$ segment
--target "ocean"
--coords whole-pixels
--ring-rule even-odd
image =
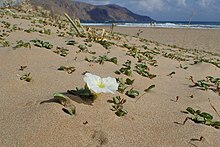
[[[197,21],[193,21],[189,23],[188,21],[157,21],[156,24],[144,23],[124,23],[118,22],[120,23],[113,23],[117,26],[128,27],[150,27],[167,28],[183,28],[206,29],[220,29],[220,22],[207,22]],[[105,22],[107,23],[82,23],[83,25],[88,26],[110,26],[113,24],[109,22]]]

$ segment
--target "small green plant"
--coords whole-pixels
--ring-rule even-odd
[[[67,91],[70,95],[71,94],[78,96],[84,100],[89,100],[93,101],[97,98],[97,94],[91,92],[91,91],[87,86],[86,84],[84,87],[85,88],[78,89],[80,88],[75,87],[77,88],[74,90],[69,90]]]
[[[100,40],[102,41],[95,41],[100,44],[106,49],[111,49],[111,45],[114,45],[114,43],[104,40]]]
[[[41,48],[43,47],[47,49],[49,49],[53,48],[53,45],[48,42],[45,42],[41,40],[35,39],[37,40],[32,40],[29,42],[33,42],[33,45]]]
[[[75,67],[73,66],[60,66],[58,69],[58,70],[67,71],[68,74],[70,74],[74,72],[75,71]]]
[[[10,45],[9,41],[3,40],[4,41],[0,41],[0,44],[2,44],[2,47],[9,47]]]
[[[137,33],[137,37],[139,37],[142,32],[143,34],[143,31],[139,29]]]
[[[110,110],[115,111],[115,114],[120,117],[126,115],[128,112],[124,109],[123,104],[127,101],[119,96],[115,96],[117,97],[113,97],[113,101],[112,101],[114,105],[112,105],[112,109]]]
[[[43,30],[40,30],[39,33],[50,35],[51,35],[51,31],[52,30],[48,29],[43,28]]]
[[[34,28],[31,28],[23,30],[28,33],[35,32],[39,31],[38,30]]]
[[[125,48],[130,49],[128,50],[132,49],[132,46],[130,46],[127,44],[123,44],[122,47]]]
[[[65,57],[70,53],[68,52],[69,50],[63,47],[57,47],[55,51],[52,51],[55,53],[60,55],[61,56]]]
[[[16,42],[16,46],[13,47],[14,49],[23,47],[28,48],[29,48],[30,50],[31,46],[29,42],[24,42],[21,40],[17,41]]]
[[[3,25],[4,23],[4,28],[5,28],[9,29],[11,25],[10,23],[5,21],[1,21],[2,23]]]
[[[70,99],[66,96],[60,93],[54,93],[53,95],[55,100],[59,103],[64,106],[63,111],[71,115],[74,115],[76,112],[76,107],[72,104],[71,103]]]
[[[196,82],[194,81],[192,76],[190,76],[190,79],[194,85],[192,86],[195,87],[199,87],[203,90],[212,90],[214,92],[218,93],[220,96],[220,78],[215,78],[211,76],[207,76],[206,79],[200,80],[199,80]]]
[[[19,80],[23,80],[27,82],[31,82],[32,78],[30,75],[30,73],[26,74],[25,74],[19,78],[21,79]]]
[[[132,85],[134,83],[135,79],[131,80],[132,79],[127,78],[125,82],[125,84],[130,85]]]
[[[79,43],[73,40],[70,40],[65,42],[67,42],[67,45],[75,45]]]
[[[185,110],[188,110],[186,111],[193,115],[192,117],[187,117],[185,120],[183,124],[185,124],[185,122],[189,119],[195,122],[195,123],[199,123],[204,124],[210,126],[212,126],[216,128],[220,128],[220,121],[213,121],[213,116],[210,114],[206,112],[201,112],[200,110],[196,110],[196,112],[193,108],[189,107]]]
[[[104,61],[108,61],[113,63],[116,64],[117,64],[117,57],[115,57],[109,58],[108,56],[104,55],[103,56],[99,56],[98,58],[93,56],[92,59],[88,59],[86,56],[85,60],[89,62],[93,62],[101,64],[104,64]]]
[[[77,45],[79,46],[77,47],[81,50],[77,51],[77,53],[81,52],[93,54],[96,54],[96,52],[89,51],[88,48],[88,47],[92,47],[86,43],[84,44]]]
[[[157,76],[155,75],[150,73],[149,70],[150,70],[146,64],[145,61],[144,63],[136,64],[135,68],[137,68],[135,70],[139,75],[150,78],[151,79],[155,78]]]
[[[139,54],[140,51],[138,50],[136,46],[132,46],[134,47],[130,48],[126,54],[127,55],[129,55],[135,58],[137,58]]]
[[[123,67],[119,70],[115,71],[115,74],[121,74],[122,73],[128,76],[131,76],[132,75],[131,66],[131,62],[132,61],[128,60],[123,64]]]
[[[124,93],[125,89],[129,86],[126,86],[126,85],[122,78],[116,78],[117,82],[119,83],[118,92],[123,93]]]
[[[24,66],[20,66],[19,70],[22,71],[28,67],[25,65]]]

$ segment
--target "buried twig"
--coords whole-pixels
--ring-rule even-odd
[[[179,95],[178,97],[177,95],[175,100],[171,99],[171,101],[177,102],[179,99]]]
[[[210,98],[208,98],[209,102],[211,106],[217,114],[220,118],[220,115],[216,109],[211,103]]]

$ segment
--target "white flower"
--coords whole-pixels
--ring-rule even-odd
[[[96,75],[94,75],[90,73],[86,73],[84,79],[84,80],[86,83],[89,89],[94,91],[95,93],[99,93],[103,92],[104,93],[113,93],[117,91],[118,89],[119,83],[117,83],[116,79],[111,77],[103,78],[100,77]]]

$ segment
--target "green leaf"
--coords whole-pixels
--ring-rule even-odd
[[[189,106],[186,110],[190,113],[194,115],[196,111],[192,108],[190,107]]]
[[[72,40],[71,40],[67,42],[67,45],[73,45],[78,44],[76,41]]]
[[[213,124],[213,126],[220,126],[220,121],[214,121]]]
[[[135,79],[131,80],[132,79],[127,78],[125,82],[125,84],[130,85],[132,85],[133,84]]]
[[[120,102],[118,97],[113,97],[113,103],[116,104],[120,103]]]
[[[207,125],[212,125],[214,123],[210,120],[206,120],[205,123]]]
[[[205,118],[200,116],[197,116],[196,118],[196,122],[197,122],[201,123],[199,122],[205,122]]]
[[[126,115],[128,112],[126,110],[120,109],[116,112],[115,113],[116,115],[120,117]]]
[[[112,57],[114,58],[109,59],[109,61],[115,63],[113,64],[117,64],[117,57]]]
[[[137,90],[133,90],[133,87],[132,89],[126,92],[126,95],[132,98],[134,98],[139,95],[139,92]]]
[[[143,91],[147,92],[152,89],[155,88],[155,85],[152,85],[150,86],[146,89]]]
[[[58,100],[58,102],[64,106],[65,106],[70,103],[70,101],[68,97],[60,93],[54,93],[53,95],[56,100]]]
[[[200,115],[201,111],[199,110],[198,109],[195,113],[198,115]]]
[[[213,116],[205,112],[202,112],[200,115],[200,116],[206,118],[204,119],[212,120],[213,118]]]
[[[65,107],[64,106],[63,111],[71,115],[74,115],[76,112],[76,107],[74,105],[70,105]]]
[[[114,72],[116,73],[114,74],[120,74],[122,73],[118,70]]]

